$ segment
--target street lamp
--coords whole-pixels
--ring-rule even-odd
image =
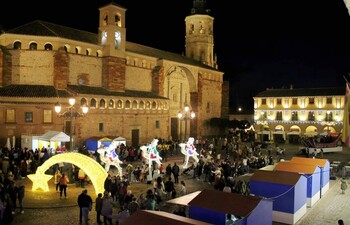
[[[55,112],[56,112],[58,117],[63,118],[70,121],[70,146],[69,150],[72,151],[73,149],[73,133],[74,135],[73,128],[73,120],[78,118],[80,117],[84,117],[87,112],[88,112],[88,108],[85,104],[81,107],[82,109],[82,113],[78,112],[74,106],[75,102],[75,100],[74,98],[70,98],[69,101],[70,107],[68,107],[67,111],[61,112],[62,107],[61,107],[60,103],[57,102],[55,106]]]
[[[178,114],[178,118],[184,120],[185,124],[185,140],[187,140],[188,139],[187,134],[187,125],[188,121],[195,118],[195,114],[192,110],[190,113],[190,108],[186,103],[184,109],[184,110],[179,112]]]

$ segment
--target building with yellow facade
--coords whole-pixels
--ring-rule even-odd
[[[286,89],[267,89],[257,94],[254,98],[254,127],[256,131],[256,139],[264,141],[271,141],[280,142],[288,141],[295,144],[301,136],[313,136],[325,132],[334,132],[341,133],[343,130],[343,123],[346,115],[345,87],[319,88],[308,88],[296,89],[292,88]]]

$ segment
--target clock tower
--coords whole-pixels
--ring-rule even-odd
[[[104,46],[103,53],[104,56],[112,56],[125,58],[126,33],[125,22],[125,15],[126,9],[113,2],[109,4],[100,8],[99,9],[100,13],[98,33],[98,40],[100,45]]]
[[[186,29],[185,44],[185,48],[186,56],[194,59],[214,68],[218,68],[217,67],[216,57],[214,60],[214,45],[213,24],[214,18],[209,15],[210,10],[205,8],[206,6],[206,0],[193,0],[193,7],[191,11],[191,15],[185,18]]]

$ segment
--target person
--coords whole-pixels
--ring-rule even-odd
[[[344,176],[341,180],[341,188],[342,194],[345,194],[345,190],[347,189],[348,185],[346,180]]]
[[[77,200],[79,208],[80,208],[80,220],[82,216],[83,221],[79,221],[84,223],[84,225],[88,225],[88,220],[89,212],[91,211],[92,207],[92,199],[90,195],[88,195],[88,190],[86,189],[85,188],[79,196],[78,195],[78,200]]]
[[[105,191],[104,194],[102,201],[101,215],[103,216],[103,222],[105,225],[109,224],[112,225],[112,221],[113,207],[113,201],[109,194],[109,192]]]
[[[128,210],[128,208],[121,207],[121,209],[117,214],[112,216],[113,219],[116,219],[116,223],[117,225],[122,223],[124,220],[130,216],[130,214]]]
[[[84,188],[85,181],[86,177],[86,175],[83,169],[79,168],[78,173],[78,178],[80,185],[81,188]]]
[[[132,177],[134,170],[134,168],[132,164],[128,164],[125,170],[127,174],[127,177],[129,184],[132,183]]]
[[[98,195],[96,199],[95,200],[95,206],[96,216],[96,220],[97,224],[102,224],[101,218],[100,215],[101,217],[102,201],[102,193],[98,193]]]
[[[136,211],[140,209],[140,205],[138,204],[136,196],[135,198],[134,196],[132,200],[128,205],[128,210],[130,215],[131,215],[136,212]]]
[[[5,189],[4,186],[0,186],[0,205],[2,205],[2,207],[0,207],[0,224],[11,224],[13,221],[14,220],[12,212],[13,208],[13,204],[11,198],[8,193],[3,189]]]
[[[184,181],[183,180],[179,183],[181,183],[179,194],[181,196],[188,194],[187,193],[186,185]]]
[[[171,177],[168,177],[168,179],[165,183],[164,185],[165,187],[165,191],[167,194],[167,198],[170,198],[172,196],[172,192],[176,189],[175,188],[174,182],[173,182]]]
[[[144,204],[146,200],[145,194],[144,193],[140,193],[139,198],[138,196],[137,200],[138,205],[139,203],[140,209],[145,209],[144,206]]]
[[[177,184],[179,183],[179,179],[180,169],[176,162],[174,162],[174,164],[171,170],[174,177],[174,183]]]
[[[61,178],[60,181],[60,199],[62,199],[62,193],[64,193],[65,198],[67,198],[66,189],[67,189],[67,185],[69,181],[68,177],[63,173]]]
[[[222,191],[224,192],[231,193],[232,192],[232,188],[230,187],[229,182],[225,182],[225,185]]]
[[[344,225],[344,221],[341,219],[338,220],[338,225]]]
[[[23,206],[23,201],[25,193],[25,185],[23,184],[19,184],[16,191],[17,193],[17,197],[20,209],[20,213],[22,214],[24,213]]]
[[[142,208],[146,210],[153,210],[155,211],[158,207],[157,203],[156,198],[152,190],[150,189],[148,189],[146,193],[146,199],[143,204]]]
[[[171,177],[172,169],[172,167],[170,163],[166,166],[165,171],[167,177]]]
[[[185,206],[181,206],[181,204],[175,212],[174,210],[174,214],[177,215],[181,216],[186,217],[186,210]]]
[[[60,182],[60,178],[61,180],[62,175],[60,171],[61,170],[56,170],[55,174],[54,175],[54,180],[56,192],[59,192]]]
[[[81,205],[84,193],[85,190],[83,190],[79,195],[77,201],[79,208],[79,222],[82,223],[82,205]]]

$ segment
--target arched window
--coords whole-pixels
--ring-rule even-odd
[[[115,108],[114,107],[114,102],[111,98],[109,101],[108,107],[111,109]]]
[[[80,105],[82,106],[86,105],[87,107],[87,102],[86,98],[82,98],[80,101]]]
[[[156,102],[154,102],[153,100],[152,105],[152,109],[154,109],[154,110],[158,108],[156,108],[157,106]]]
[[[137,109],[137,101],[135,99],[132,104],[132,109]]]
[[[146,104],[146,109],[150,109],[150,105],[151,105],[149,101],[147,101]]]
[[[52,45],[48,43],[49,44],[45,44],[44,48],[45,46],[45,50],[52,50],[53,49]]]
[[[68,52],[68,50],[67,46],[64,46],[65,53],[66,52]]]
[[[96,108],[97,103],[95,99],[91,99],[90,104],[91,109],[92,108]]]
[[[99,108],[104,108],[102,109],[106,108],[106,103],[104,99],[101,99],[100,102]]]
[[[125,108],[128,109],[130,109],[130,101],[128,99],[125,104]]]
[[[33,42],[31,44],[30,42],[29,49],[32,50],[37,50],[37,43]]]
[[[123,107],[123,104],[121,100],[118,100],[117,104],[117,108],[120,109]]]
[[[16,49],[21,49],[21,42],[20,41],[16,41],[14,44],[13,48]]]
[[[145,106],[144,101],[140,101],[139,105],[139,109],[144,109]]]

